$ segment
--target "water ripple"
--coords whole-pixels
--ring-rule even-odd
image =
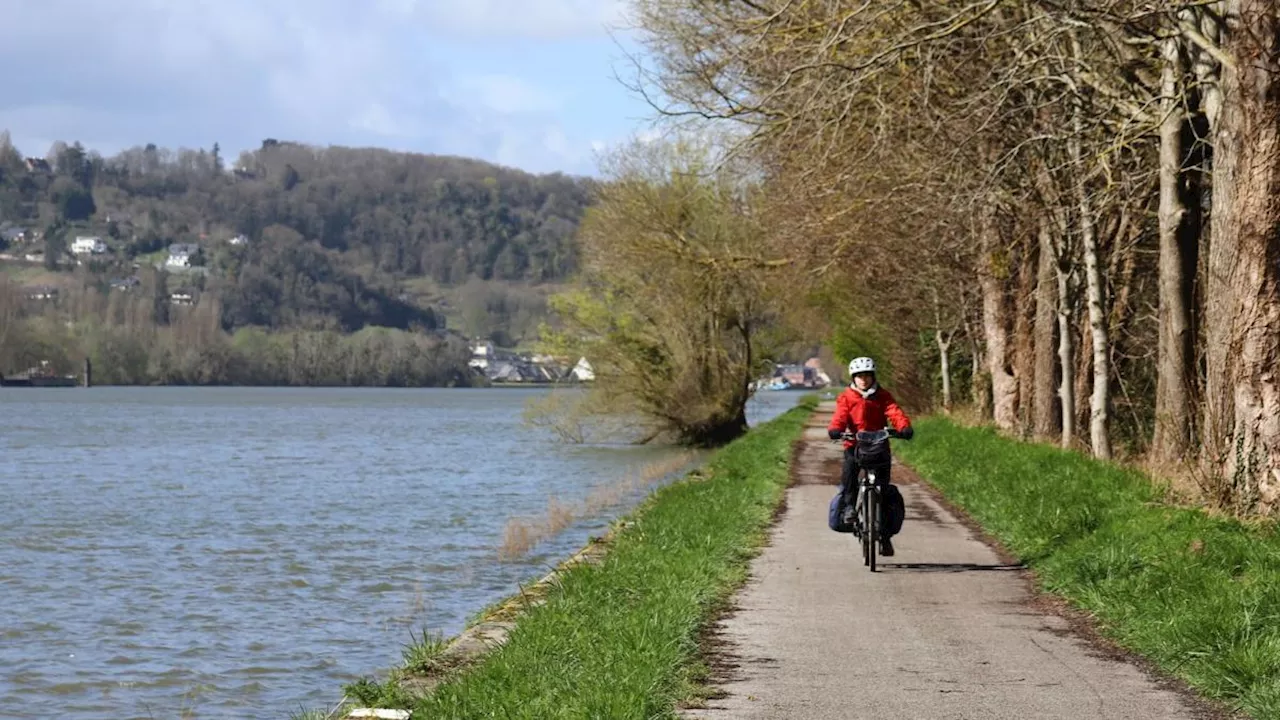
[[[0,417],[23,419],[0,434],[0,493],[21,503],[0,503],[0,580],[7,609],[0,620],[0,705],[9,718],[62,716],[91,719],[242,716],[250,708],[266,717],[286,717],[300,707],[332,706],[343,682],[393,666],[410,634],[424,627],[448,633],[459,631],[471,613],[546,572],[546,566],[577,548],[608,519],[591,517],[546,541],[520,562],[500,562],[496,550],[507,518],[544,509],[549,498],[583,499],[595,485],[664,455],[658,448],[560,446],[520,422],[522,402],[541,391],[396,391],[279,389],[97,388],[66,393],[0,391]],[[778,393],[776,410],[794,400]]]

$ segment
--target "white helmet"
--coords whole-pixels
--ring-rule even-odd
[[[853,359],[849,364],[848,368],[849,374],[851,378],[860,373],[876,373],[875,361],[869,357],[859,357]]]

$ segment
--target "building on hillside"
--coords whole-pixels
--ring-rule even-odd
[[[23,296],[29,300],[38,300],[42,301],[55,300],[59,297],[59,292],[58,288],[48,285],[34,285],[23,288]]]
[[[196,296],[194,291],[188,288],[181,288],[170,293],[170,302],[175,305],[187,306],[194,305]]]
[[[813,371],[815,383],[816,387],[826,387],[830,385],[832,381],[828,374],[824,370],[822,366],[821,361],[818,357],[812,357],[804,363],[805,367]]]
[[[594,381],[595,377],[594,369],[584,356],[582,357],[570,372],[572,378],[580,382],[587,382]]]
[[[0,240],[5,244],[20,244],[32,239],[32,233],[25,228],[16,226],[8,226],[0,229]]]
[[[94,236],[77,236],[71,246],[71,252],[77,255],[94,254],[102,254],[107,252],[108,248],[106,244],[100,237]]]
[[[248,237],[242,234],[238,234],[228,240],[228,243],[234,246],[240,246],[247,245],[249,241]]]
[[[806,385],[806,381],[812,377],[812,371],[801,365],[790,364],[781,366],[776,376],[781,378],[793,387],[802,387]]]
[[[50,164],[45,158],[26,157],[25,160],[25,164],[28,170],[34,172],[52,172],[52,168]]]
[[[170,245],[168,251],[168,257],[165,264],[170,267],[186,268],[192,265],[194,260],[200,253],[200,246],[192,243],[176,243]]]
[[[139,277],[134,276],[129,276],[129,277],[117,279],[111,282],[111,288],[120,291],[128,291],[136,288],[141,285]]]
[[[517,363],[509,361],[495,361],[486,369],[486,375],[490,381],[507,383],[516,382],[530,382],[534,381],[532,373]]]
[[[491,342],[485,341],[476,341],[472,348],[472,356],[468,364],[472,368],[487,373],[490,367],[498,358],[496,347]]]

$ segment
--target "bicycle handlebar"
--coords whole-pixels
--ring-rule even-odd
[[[847,441],[857,442],[857,433],[846,431],[837,438],[831,440],[832,442]],[[887,438],[898,439],[902,439],[898,432],[894,429],[890,428],[885,428],[885,432],[887,433]]]

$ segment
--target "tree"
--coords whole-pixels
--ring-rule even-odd
[[[57,270],[60,263],[67,250],[66,231],[61,224],[55,224],[48,225],[43,232],[44,244],[44,255],[43,264],[47,270]]]
[[[1280,36],[1280,3],[1275,0],[1228,0],[1224,4],[1226,25],[1223,37],[1222,110],[1214,136],[1212,232],[1208,256],[1206,326],[1206,378],[1205,431],[1207,469],[1221,480],[1220,489],[1239,505],[1270,511],[1280,506],[1280,380],[1274,369],[1280,366],[1280,251],[1280,48],[1274,40]]]
[[[96,211],[96,205],[92,194],[87,188],[71,178],[60,177],[55,180],[50,189],[59,217],[64,222],[80,222],[88,220]]]
[[[759,343],[774,314],[766,279],[776,264],[754,256],[762,241],[761,227],[751,217],[752,187],[728,170],[710,171],[713,148],[682,142],[667,144],[634,144],[612,157],[606,168],[609,179],[600,189],[597,204],[588,211],[580,233],[583,255],[582,279],[576,288],[551,299],[563,330],[552,335],[552,350],[568,357],[587,356],[597,375],[587,406],[620,414],[636,413],[649,424],[650,436],[669,435],[682,444],[705,446],[723,444],[746,432],[745,406],[763,353]]]

